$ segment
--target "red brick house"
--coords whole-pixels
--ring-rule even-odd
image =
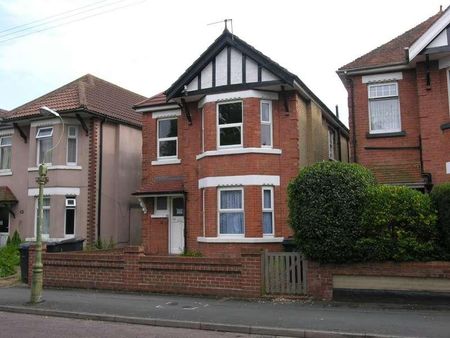
[[[179,254],[185,251],[199,251],[208,256],[237,255],[242,247],[261,247],[281,251],[283,241],[292,235],[288,224],[287,185],[301,167],[323,160],[348,160],[348,130],[339,120],[300,79],[225,29],[218,38],[175,82],[169,89],[136,105],[135,110],[143,113],[143,144],[142,187],[137,193],[144,211],[142,229],[143,246],[148,254]]]
[[[405,33],[342,67],[337,71],[348,92],[348,99],[351,135],[351,157],[353,161],[360,163],[372,169],[379,181],[383,183],[408,185],[426,191],[434,184],[450,181],[450,118],[449,111],[450,29],[450,9],[438,13]]]

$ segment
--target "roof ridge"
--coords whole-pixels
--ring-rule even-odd
[[[89,73],[84,76],[88,77],[91,81],[99,81],[107,84],[111,86],[115,87],[119,89],[127,92],[136,96],[141,96],[144,100],[146,97],[142,95],[132,91],[128,89],[118,85],[111,82],[98,77]]]

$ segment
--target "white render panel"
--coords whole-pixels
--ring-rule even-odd
[[[227,48],[224,48],[216,57],[216,72],[215,85],[218,86],[227,85]]]
[[[162,111],[153,113],[152,116],[153,119],[166,118],[172,117],[176,117],[181,116],[181,111],[180,109],[176,109],[174,110]]]
[[[14,129],[12,128],[10,129],[8,129],[0,130],[0,136],[9,136],[14,134]]]
[[[261,81],[274,81],[280,79],[274,75],[270,72],[263,68],[262,67],[261,77]]]
[[[393,73],[376,74],[370,75],[366,75],[362,76],[362,83],[367,83],[378,82],[402,80],[403,76],[402,72],[395,72]]]
[[[201,89],[208,88],[212,87],[212,71],[213,67],[211,61],[201,72]]]
[[[242,83],[242,53],[237,50],[233,48],[231,50],[230,61],[231,65],[230,70],[230,80],[231,84],[238,84]]]
[[[246,60],[246,83],[257,82],[258,82],[258,64],[251,59],[247,57]]]
[[[446,56],[448,57],[444,57],[440,59],[439,60],[439,69],[449,68],[450,66],[450,57]]]
[[[198,90],[198,77],[195,77],[187,86],[187,91],[191,91]]]
[[[64,195],[62,196],[70,195],[74,195],[78,196],[80,193],[80,188],[68,187],[50,187],[48,188],[44,188],[43,194],[52,196],[53,195]],[[39,194],[39,189],[37,188],[29,188],[28,191],[28,196],[38,196]]]
[[[450,174],[450,162],[446,162],[446,174]]]
[[[240,176],[239,175],[235,176],[224,176],[206,177],[199,180],[199,189],[204,188],[210,187],[225,186],[244,186],[249,185],[264,186],[262,185],[279,186],[280,184],[280,176],[276,175],[244,175]]]
[[[432,48],[436,47],[447,46],[448,44],[447,34],[447,30],[445,29],[425,48]]]
[[[216,94],[206,95],[199,101],[198,106],[200,109],[205,104],[209,102],[223,101],[227,101],[237,99],[250,98],[250,97],[263,99],[268,100],[278,100],[278,93],[274,92],[263,91],[253,90],[246,90],[244,91],[231,92]]]

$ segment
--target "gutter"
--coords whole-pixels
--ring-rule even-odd
[[[381,66],[377,66],[365,67],[349,69],[340,69],[335,72],[340,76],[341,75],[354,75],[367,74],[380,73],[394,71],[407,69],[409,68],[409,64],[405,62],[398,62],[400,63],[395,63]]]

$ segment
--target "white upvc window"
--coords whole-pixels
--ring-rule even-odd
[[[395,81],[391,83],[373,84],[368,85],[369,115],[369,123],[370,133],[376,134],[377,133],[383,133],[400,132],[401,130],[400,103],[399,105],[398,85]]]
[[[243,147],[243,105],[242,101],[233,101],[231,102],[217,103],[217,144],[218,148]]]
[[[262,216],[263,224],[263,236],[270,237],[274,236],[274,191],[273,187],[262,187],[262,208],[263,218]]]
[[[37,148],[37,166],[41,163],[45,163],[50,164],[52,163],[52,151],[49,151],[53,145],[52,139],[53,133],[53,127],[44,127],[38,129],[36,134]]]
[[[66,198],[65,209],[65,237],[73,237],[75,236],[76,216],[76,199],[73,197],[68,197]]]
[[[329,159],[334,160],[335,158],[335,133],[333,129],[329,128],[328,129],[328,155]]]
[[[244,201],[244,192],[243,188],[220,188],[218,191],[218,235],[224,237],[243,237],[245,233]]]
[[[49,238],[50,218],[50,201],[51,203],[50,197],[46,196],[44,196],[43,201],[43,221],[41,229],[41,234],[43,239],[47,239]],[[36,231],[37,227],[38,217],[38,198],[36,198],[35,209],[35,235],[37,235]]]
[[[178,129],[177,125],[178,120],[176,117],[174,118],[157,119],[157,159],[174,159],[178,158]]]
[[[201,136],[202,154],[205,150],[205,110],[206,109],[202,108],[201,113]]]
[[[69,126],[67,130],[67,156],[66,161],[67,165],[77,165],[78,145],[78,128],[75,126]]]
[[[12,143],[12,137],[10,136],[4,136],[0,138],[0,170],[10,170],[11,168]]]
[[[154,215],[157,216],[167,216],[168,214],[168,198],[165,196],[159,196],[154,198]]]
[[[273,134],[272,111],[272,102],[267,100],[262,100],[260,105],[261,129],[261,147],[272,148],[273,146]]]

